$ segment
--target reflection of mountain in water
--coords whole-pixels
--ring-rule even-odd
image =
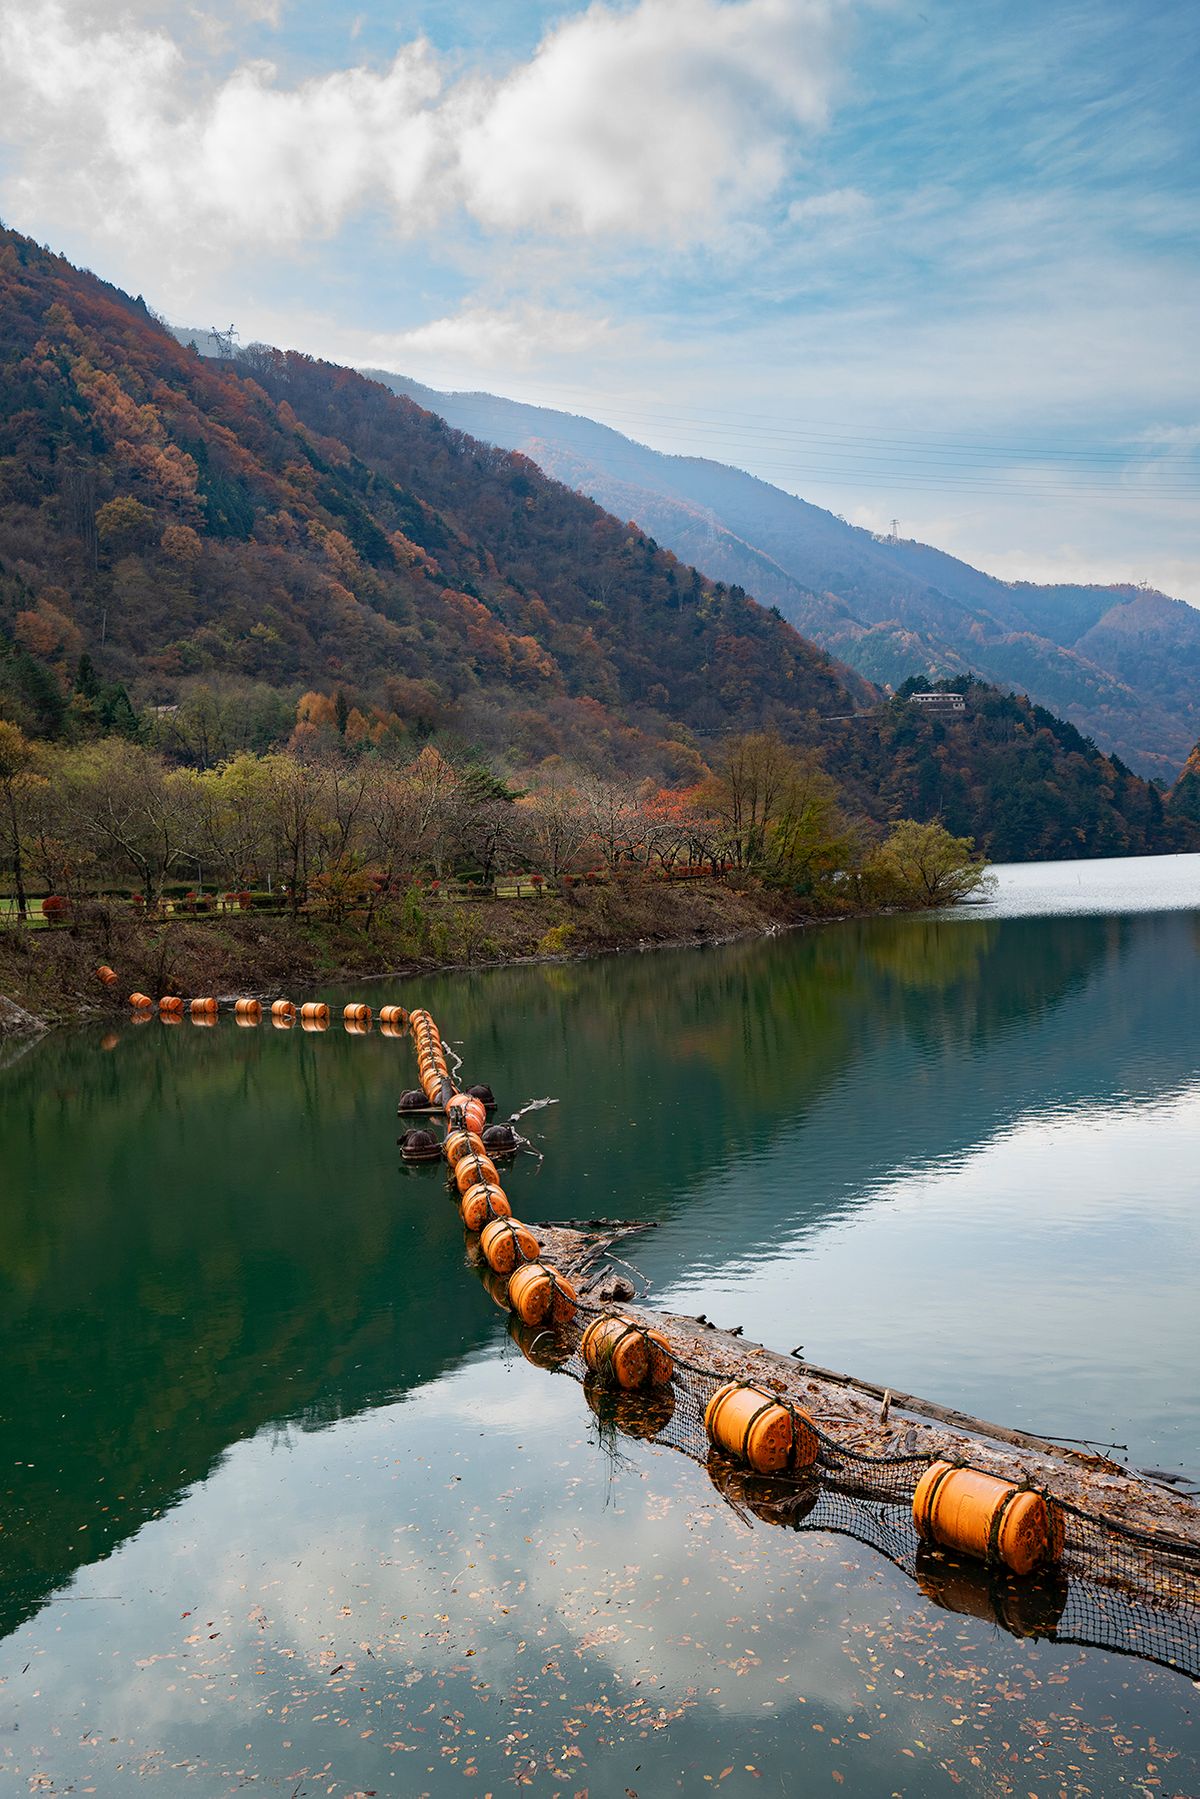
[[[705,1238],[704,1266],[756,1251],[799,1229],[822,1229],[896,1171],[960,1156],[1022,1118],[1113,1101],[1157,1097],[1182,1087],[1200,1070],[1194,1023],[1200,1001],[1200,951],[1193,918],[1176,914],[1123,919],[1017,920],[969,927],[926,919],[889,921],[854,933],[827,933],[840,973],[842,956],[858,972],[855,984],[835,979],[831,1038],[838,1042],[838,1064],[813,1073],[810,1047],[796,1059],[791,1107],[751,1140],[733,1132],[688,1194],[689,1243]],[[765,1192],[740,1191],[738,1174],[757,1157],[794,1173],[770,1190],[770,1215],[746,1212]],[[648,1264],[658,1278],[685,1273],[671,1264],[671,1235],[654,1244]]]
[[[206,1475],[227,1447],[276,1419],[318,1424],[413,1387],[488,1340],[491,1326],[461,1275],[461,1240],[438,1182],[397,1173],[392,1116],[397,1045],[265,1038],[153,1026],[126,1033],[115,1055],[98,1054],[96,1032],[54,1037],[40,1045],[4,1084],[6,1203],[0,1214],[0,1349],[5,1370],[0,1407],[0,1459],[15,1475],[0,1540],[9,1627],[71,1573],[82,1539],[94,1560]]]
[[[229,1445],[278,1420],[315,1425],[397,1397],[493,1340],[497,1319],[462,1271],[461,1238],[435,1169],[420,1178],[396,1172],[394,1098],[413,1066],[406,1044],[157,1026],[125,1031],[114,1054],[100,1054],[98,1032],[49,1038],[1,1076],[7,1198],[0,1220],[0,1457],[8,1471],[2,1556],[9,1598],[2,1629],[200,1480]],[[668,1218],[686,1204],[710,1210],[707,1253],[717,1258],[836,1215],[852,1192],[896,1165],[959,1152],[1028,1110],[1175,1087],[1195,1070],[1200,967],[1188,918],[947,923],[934,920],[877,921],[722,948],[444,977],[420,989],[449,1036],[463,1041],[470,1075],[491,1081],[507,1104],[550,1092],[561,1102],[527,1121],[546,1141],[545,1169],[518,1168],[509,1189],[530,1218],[607,1215]],[[736,1203],[738,1164],[783,1145],[804,1177],[779,1184],[771,1218],[750,1218]]]

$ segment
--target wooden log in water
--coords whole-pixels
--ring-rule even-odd
[[[879,1412],[888,1388],[781,1354],[728,1331],[699,1324],[694,1318],[660,1312],[643,1304],[623,1303],[620,1310],[664,1334],[674,1357],[711,1371],[717,1377],[765,1382],[810,1413],[830,1438],[864,1454],[880,1457],[914,1455],[961,1460],[1007,1480],[1027,1479],[1048,1493],[1104,1519],[1200,1549],[1200,1503],[1158,1485],[1105,1456],[984,1420],[892,1387],[888,1420],[882,1423]],[[615,1274],[607,1252],[646,1226],[604,1219],[601,1228],[539,1226],[544,1255],[570,1276],[583,1303],[603,1306],[602,1290]]]

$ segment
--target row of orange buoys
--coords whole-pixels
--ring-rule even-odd
[[[214,1025],[224,1003],[209,995],[188,1000],[176,995],[163,995],[156,1002],[151,995],[136,990],[127,997],[136,1022],[144,1023],[156,1009],[162,1023],[179,1023],[187,1015],[195,1025]],[[290,1000],[277,999],[268,1003],[270,1020],[277,1029],[291,1029],[298,1021],[303,1030],[320,1032],[329,1028],[332,1010],[325,1002],[306,1002],[298,1006]],[[347,1034],[364,1035],[371,1031],[375,1022],[370,1005],[353,1001],[342,1008],[342,1022]],[[377,1023],[381,1035],[397,1038],[407,1033],[408,1015],[403,1006],[390,1004],[380,1008]],[[237,997],[230,1006],[237,1024],[245,1029],[260,1025],[264,1016],[264,1002],[252,997]],[[108,988],[118,983],[119,977],[109,965],[99,965],[96,977]]]
[[[429,1012],[414,1009],[408,1023],[417,1051],[421,1088],[430,1110],[444,1111],[450,1129],[442,1145],[465,1228],[475,1236],[488,1267],[488,1291],[526,1329],[570,1324],[580,1306],[576,1290],[559,1269],[542,1259],[542,1245],[533,1229],[515,1216],[482,1134],[487,1108],[480,1097],[454,1089],[438,1027]],[[1059,1559],[1063,1546],[1062,1514],[1052,1500],[1025,1487],[971,1468],[938,1461],[927,1470],[914,1493],[912,1516],[917,1533],[924,1539],[1024,1574]],[[704,1429],[712,1446],[759,1475],[811,1472],[821,1455],[821,1435],[810,1413],[770,1385],[737,1379],[720,1383],[704,1408]],[[579,1351],[586,1370],[585,1393],[597,1386],[631,1395],[661,1393],[674,1381],[675,1364],[667,1338],[641,1321],[619,1312],[596,1315],[584,1330]],[[419,1153],[436,1154],[436,1138],[420,1131],[428,1146]],[[551,1363],[569,1353],[555,1348]],[[669,1400],[663,1427],[674,1409]]]
[[[572,1283],[551,1263],[541,1260],[541,1243],[532,1229],[514,1216],[495,1164],[482,1138],[488,1107],[481,1093],[459,1091],[451,1080],[442,1039],[432,1016],[421,1008],[410,1013],[409,1027],[416,1047],[421,1088],[431,1109],[443,1110],[449,1127],[442,1148],[458,1198],[460,1216],[467,1230],[478,1237],[480,1249],[489,1268],[504,1282],[506,1303],[525,1326],[567,1323],[575,1315],[577,1296]]]

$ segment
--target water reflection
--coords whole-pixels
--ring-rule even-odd
[[[507,1106],[549,1094],[559,1103],[527,1117],[548,1158],[515,1166],[510,1191],[528,1218],[610,1215],[657,1221],[635,1252],[662,1292],[815,1358],[1046,1428],[1125,1440],[1157,1463],[1196,1465],[1194,1267],[1200,976],[1195,919],[1170,917],[880,921],[712,950],[446,977],[393,994],[427,1003]],[[0,1211],[0,1449],[5,1597],[0,1629],[10,1631],[75,1574],[135,1597],[120,1627],[132,1653],[154,1653],[199,1591],[214,1616],[213,1571],[235,1542],[259,1594],[300,1564],[313,1591],[360,1586],[380,1632],[411,1603],[379,1570],[379,1545],[396,1528],[430,1549],[444,1503],[466,1533],[456,1478],[469,1465],[473,1505],[485,1510],[505,1484],[530,1495],[521,1535],[537,1535],[538,1593],[561,1606],[563,1575],[542,1565],[565,1492],[588,1549],[572,1578],[597,1582],[629,1552],[621,1533],[662,1488],[661,1453],[627,1434],[640,1473],[616,1476],[629,1517],[617,1530],[594,1514],[609,1488],[564,1448],[579,1433],[533,1394],[556,1384],[526,1361],[464,1267],[462,1233],[437,1171],[399,1167],[393,1102],[413,1076],[406,1043],[232,1028],[66,1032],[25,1050],[0,1071],[5,1195]],[[661,1627],[713,1649],[726,1576],[701,1578],[691,1542],[662,1560],[694,1593]],[[813,1596],[805,1630],[847,1605],[836,1555],[828,1583],[813,1563],[788,1568]],[[414,1577],[427,1630],[448,1593],[429,1570]],[[710,1709],[695,1740],[720,1774],[722,1718]],[[861,1790],[889,1790],[896,1745],[881,1764],[860,1763]],[[697,1530],[697,1488],[678,1498],[671,1532]],[[696,1681],[694,1650],[669,1675],[674,1705]],[[377,1492],[360,1490],[365,1440],[386,1470]],[[89,1629],[78,1606],[73,1667],[87,1666]],[[748,1582],[784,1578],[770,1551]],[[828,1675],[829,1705],[845,1709],[844,1680]],[[590,1673],[609,1652],[596,1643],[581,1651]],[[229,1631],[249,1656],[258,1625]],[[597,1395],[592,1429],[617,1425]]]

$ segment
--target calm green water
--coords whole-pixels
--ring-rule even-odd
[[[14,1792],[371,1794],[682,1792],[1031,1795],[1200,1794],[1195,1684],[1176,1673],[1081,1647],[1013,1639],[985,1619],[939,1608],[875,1552],[844,1536],[774,1529],[735,1514],[699,1465],[634,1437],[601,1435],[578,1387],[526,1362],[473,1274],[438,1171],[398,1167],[394,1099],[413,1068],[406,1042],[246,1029],[88,1028],[45,1039],[0,1068],[0,1770]],[[530,1219],[609,1214],[657,1222],[633,1252],[659,1297],[811,1358],[1040,1430],[1123,1443],[1134,1464],[1199,1472],[1200,912],[1200,879],[1168,913],[1004,917],[1004,891],[983,916],[875,922],[748,944],[395,984],[387,997],[427,1004],[506,1107],[556,1098],[524,1121],[547,1155],[519,1165],[508,1187]]]

